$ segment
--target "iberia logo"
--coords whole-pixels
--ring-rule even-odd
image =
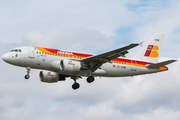
[[[154,45],[149,45],[146,51],[144,56],[149,57],[157,58],[159,55],[158,53],[159,47]]]

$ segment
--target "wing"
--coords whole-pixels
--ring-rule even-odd
[[[124,55],[128,53],[127,49],[128,50],[131,49],[143,43],[138,43],[140,44],[131,44],[127,46],[120,48],[107,52],[93,56],[86,58],[81,60],[83,64],[89,66],[87,67],[91,68],[92,73],[93,72],[97,69],[103,64],[107,62],[109,62],[114,59],[121,56],[124,57],[126,56]]]

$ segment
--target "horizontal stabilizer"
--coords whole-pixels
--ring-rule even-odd
[[[157,63],[150,65],[145,66],[150,69],[153,69],[165,66],[166,65],[170,64],[177,61],[178,60],[167,60],[169,61],[159,62],[161,63]]]

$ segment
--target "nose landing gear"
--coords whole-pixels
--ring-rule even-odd
[[[25,75],[25,79],[29,79],[30,77],[30,75]]]
[[[30,67],[26,67],[27,71],[27,75],[25,75],[25,79],[29,79],[30,77],[29,73],[30,73],[31,68]]]

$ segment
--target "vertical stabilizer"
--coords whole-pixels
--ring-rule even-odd
[[[144,61],[149,62],[157,63],[159,59],[159,55],[161,50],[165,35],[166,34],[156,34],[155,37],[154,35],[152,39],[151,37],[151,39],[139,52],[133,59]]]

